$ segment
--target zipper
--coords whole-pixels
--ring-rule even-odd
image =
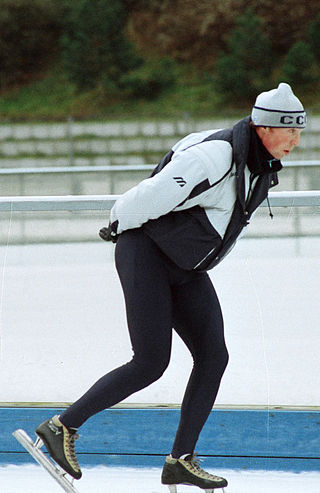
[[[251,173],[250,175],[249,184],[249,188],[246,199],[246,203],[248,203],[251,197],[253,190],[253,184],[254,180],[258,177],[258,174],[254,173]]]
[[[251,195],[253,190],[252,189],[253,183],[255,179],[258,175],[254,173],[251,173],[250,177],[249,186],[249,190],[247,195],[246,204],[249,202]],[[274,216],[272,212],[270,203],[269,198],[267,195],[267,202],[269,211],[269,215],[272,220]],[[269,165],[271,169],[272,166],[272,161],[276,161],[276,159],[269,161]],[[245,214],[248,214],[247,210],[246,212],[245,210]]]
[[[193,267],[193,270],[197,269],[203,262],[205,262],[206,259],[215,251],[217,247],[214,248],[210,251],[208,253],[197,265]],[[218,256],[217,259],[219,258]]]

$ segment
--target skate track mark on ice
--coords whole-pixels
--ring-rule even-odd
[[[67,493],[78,493],[78,492],[71,482],[66,477],[66,473],[55,465],[40,449],[43,444],[39,438],[35,443],[23,429],[19,429],[15,431],[14,430],[13,435],[16,439],[27,451],[55,480]]]

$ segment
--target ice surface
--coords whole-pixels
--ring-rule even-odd
[[[132,355],[126,324],[123,296],[114,265],[113,252],[114,246],[101,243],[88,244],[16,245],[9,248],[0,247],[0,277],[2,268],[2,291],[0,377],[0,402],[69,402],[76,399],[104,374],[131,359]],[[218,396],[217,405],[264,405],[319,406],[320,341],[319,332],[320,306],[318,302],[320,259],[320,239],[316,238],[299,239],[241,240],[228,258],[209,273],[221,300],[225,323],[225,331],[230,360]],[[174,334],[171,362],[163,377],[151,386],[128,398],[127,403],[180,403],[192,365],[190,354],[179,338]]]
[[[160,484],[161,470],[156,468],[149,469],[139,468],[94,467],[94,468],[83,469],[83,478],[74,485],[80,493],[168,493],[168,488]],[[313,472],[296,474],[287,472],[244,471],[224,470],[209,471],[228,478],[229,484],[226,493],[320,493],[320,473]],[[58,493],[63,491],[48,474],[37,465],[15,466],[0,467],[0,493]],[[199,493],[203,491],[195,487],[180,485],[177,493]],[[220,489],[215,491],[219,493]]]

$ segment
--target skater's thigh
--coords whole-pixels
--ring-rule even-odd
[[[157,247],[145,233],[139,229],[123,233],[118,240],[116,250],[116,265],[124,294],[128,326],[133,349],[136,356],[140,354],[146,357],[151,358],[163,351],[170,352],[171,346],[172,320],[172,306],[170,285],[163,258]]]
[[[223,318],[219,300],[209,277],[205,272],[196,276],[192,281],[176,287],[173,294],[173,316],[174,328],[179,335],[184,341],[194,356],[207,353],[212,355],[212,349],[225,349]]]

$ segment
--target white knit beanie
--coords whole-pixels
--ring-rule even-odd
[[[305,128],[306,124],[306,114],[302,104],[298,98],[294,94],[289,84],[285,83],[280,83],[277,89],[273,89],[269,91],[261,93],[257,98],[253,107],[251,115],[253,123],[257,126],[293,128]]]

